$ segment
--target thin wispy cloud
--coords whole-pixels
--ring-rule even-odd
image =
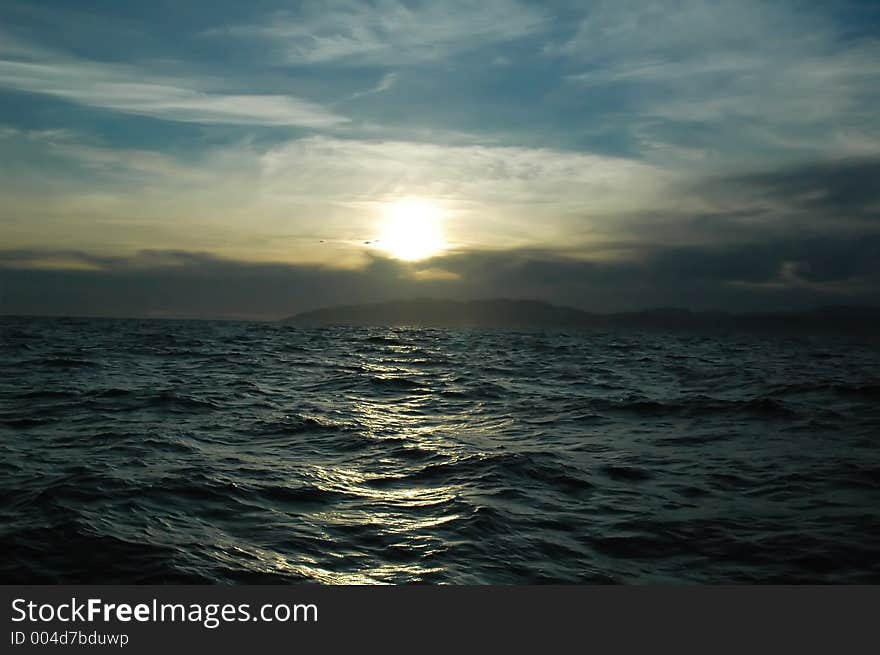
[[[399,65],[437,59],[490,44],[513,40],[533,33],[545,27],[549,18],[544,11],[534,5],[514,0],[452,0],[445,2],[404,3],[398,0],[381,0],[371,3],[348,0],[338,0],[331,2],[306,3],[298,12],[277,12],[264,21],[246,25],[227,25],[208,30],[207,35],[255,39],[274,46],[286,62],[298,64],[341,62],[351,65],[375,64],[389,62]]]
[[[616,89],[640,89],[631,101],[627,121],[631,134],[648,142],[682,145],[689,135],[706,149],[724,148],[728,154],[746,146],[753,155],[810,150],[848,154],[861,141],[852,135],[879,134],[874,108],[880,99],[880,39],[873,37],[845,38],[840,26],[787,2],[683,0],[676,2],[597,2],[586,12],[573,35],[547,45],[545,54],[566,59],[578,71],[568,74],[567,79],[590,94],[610,94]]]
[[[399,79],[399,74],[395,73],[388,73],[382,77],[380,81],[372,88],[354,93],[349,97],[352,99],[384,92],[392,88]]]
[[[212,124],[264,125],[273,126],[329,127],[346,122],[346,118],[317,103],[287,95],[220,92],[211,88],[215,80],[186,77],[160,76],[134,66],[89,61],[48,51],[36,46],[26,48],[17,40],[9,49],[0,44],[0,88],[57,97],[85,106],[173,121]]]

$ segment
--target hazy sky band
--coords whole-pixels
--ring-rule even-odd
[[[524,293],[604,310],[650,302],[651,297],[690,305],[756,307],[879,301],[880,11],[876,4],[683,0],[679,2],[189,2],[173,11],[158,4],[8,2],[0,9],[0,312],[51,311],[50,303],[26,296],[19,272],[41,270],[48,285],[54,275],[75,271],[81,302],[101,302],[101,281],[124,275],[147,281],[175,270],[189,274],[206,262],[267,285],[267,295],[289,306],[279,307],[277,315],[316,305],[325,297],[343,301],[435,292],[453,296]],[[400,197],[423,197],[443,208],[450,249],[427,263],[387,262],[366,243],[375,237],[383,204]],[[319,298],[305,290],[268,294],[267,270],[284,270],[288,285],[304,284],[302,274],[326,290]],[[271,307],[249,308],[244,295],[213,305],[205,313],[269,315]]]

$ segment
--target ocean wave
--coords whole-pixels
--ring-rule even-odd
[[[153,583],[428,582],[432,583],[669,582],[880,582],[877,512],[880,501],[880,356],[874,344],[828,338],[784,341],[774,337],[613,332],[308,328],[242,323],[29,319],[0,319],[0,526],[2,582]]]

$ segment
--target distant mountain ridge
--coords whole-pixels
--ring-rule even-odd
[[[622,326],[673,329],[706,328],[839,331],[880,334],[880,307],[858,306],[829,306],[807,311],[748,313],[698,312],[676,307],[665,307],[618,313],[593,313],[570,307],[554,305],[543,301],[499,298],[482,300],[461,301],[444,299],[420,298],[353,305],[343,305],[305,312],[283,319],[282,323],[294,325],[335,325],[457,327],[609,327]]]

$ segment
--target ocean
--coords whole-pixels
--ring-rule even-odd
[[[507,330],[337,327],[303,328],[267,323],[151,320],[2,318],[0,324],[0,583],[408,583],[481,584],[570,583],[880,583],[880,349],[877,342],[847,337],[611,330]]]

